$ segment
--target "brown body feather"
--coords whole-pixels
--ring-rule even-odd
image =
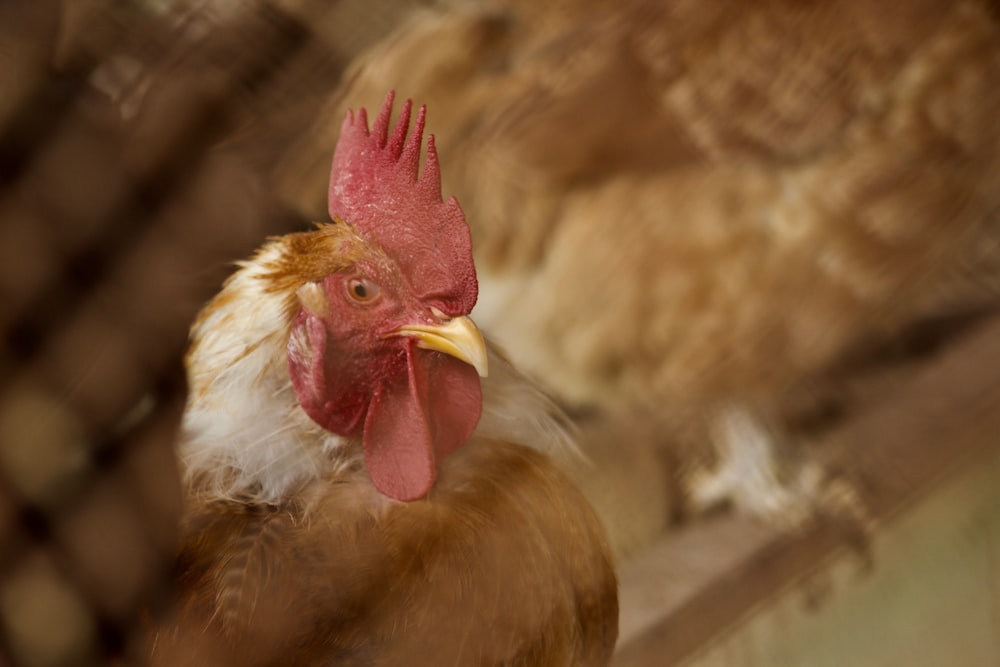
[[[477,438],[444,461],[438,482],[428,499],[406,504],[380,497],[361,466],[330,481],[317,481],[288,504],[270,507],[217,500],[189,509],[185,545],[178,562],[180,604],[173,619],[161,627],[155,641],[153,665],[377,665],[381,667],[422,665],[587,667],[608,663],[617,634],[617,585],[599,524],[584,499],[544,455],[514,444]]]

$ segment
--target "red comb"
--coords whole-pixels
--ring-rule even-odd
[[[419,110],[413,130],[409,133],[412,102],[406,99],[401,109],[398,122],[389,136],[389,124],[395,92],[389,91],[369,132],[366,111],[362,108],[355,114],[348,110],[333,159],[328,205],[331,217],[345,219],[364,238],[379,245],[397,261],[418,297],[435,302],[435,306],[451,316],[469,314],[476,301],[478,288],[472,255],[470,234],[464,214],[454,196],[442,202],[440,168],[433,135],[428,135],[426,160],[421,170],[419,164],[426,112],[423,106]]]

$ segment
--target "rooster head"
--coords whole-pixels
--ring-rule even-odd
[[[311,419],[325,429],[344,436],[361,436],[366,464],[375,487],[384,495],[407,502],[425,496],[434,484],[438,462],[469,439],[480,417],[482,398],[479,375],[486,375],[486,347],[481,335],[468,315],[476,302],[478,286],[472,257],[470,232],[456,198],[442,201],[438,159],[431,134],[427,142],[426,159],[420,168],[425,109],[421,108],[410,132],[411,102],[405,101],[393,132],[388,131],[394,97],[390,92],[370,130],[364,110],[347,114],[333,159],[328,208],[334,223],[311,233],[291,236],[298,280],[292,329],[288,344],[288,370],[298,402]]]

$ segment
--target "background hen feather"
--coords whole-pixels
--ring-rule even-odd
[[[877,403],[915,353],[920,355],[997,305],[1000,189],[1000,92],[1000,30],[989,2],[908,2],[891,10],[865,2],[775,2],[758,3],[618,3],[613,8],[577,1],[542,7],[520,2],[467,3],[417,16],[356,60],[331,103],[332,109],[371,101],[386,85],[424,98],[443,110],[431,126],[450,130],[441,145],[455,160],[444,186],[466,200],[483,290],[476,315],[486,331],[572,412],[616,420],[625,435],[632,424],[656,424],[654,437],[621,437],[657,449],[665,442],[675,470],[700,466],[717,455],[707,444],[727,411],[742,411],[776,444],[779,468],[855,409]],[[275,172],[288,200],[305,211],[315,207],[310,150],[299,143]],[[330,144],[329,128],[317,125],[310,142]]]

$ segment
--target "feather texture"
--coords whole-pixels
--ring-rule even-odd
[[[186,546],[177,564],[182,598],[175,618],[163,624],[157,639],[153,664],[255,665],[316,664],[410,665],[414,664],[557,666],[606,665],[613,648],[617,624],[616,585],[609,560],[593,556],[607,550],[596,518],[568,480],[546,457],[531,449],[478,437],[445,461],[431,498],[413,503],[390,502],[375,491],[361,465],[307,486],[295,501],[269,510],[223,501],[193,507],[189,513]]]
[[[305,280],[289,277],[290,256],[304,257],[293,241],[274,241],[261,250],[253,261],[244,263],[202,313],[192,329],[193,344],[187,355],[190,394],[184,420],[180,454],[188,486],[218,498],[242,498],[273,505],[304,483],[349,464],[355,455],[343,450],[344,438],[317,427],[298,406],[288,375],[285,357],[295,300],[295,291]],[[330,244],[337,249],[347,229],[331,228]],[[304,275],[334,267],[306,267]],[[323,255],[338,258],[340,254]]]
[[[500,0],[421,14],[357,59],[330,107],[375,103],[386,87],[429,101],[450,165],[444,184],[466,204],[482,284],[475,317],[523,369],[576,414],[629,415],[671,443],[683,470],[711,462],[740,443],[712,444],[733,411],[759,423],[747,432],[770,434],[778,464],[798,459],[784,451],[824,437],[827,427],[879,398],[882,390],[855,392],[930,322],[997,308],[1000,288],[1000,87],[1000,28],[992,2],[909,0],[887,8],[864,0],[673,2],[634,0],[613,5],[580,0],[545,3]],[[318,127],[280,163],[276,175],[290,201],[305,211],[320,208],[323,150],[335,141],[333,133]],[[737,492],[752,512],[758,492]]]
[[[336,222],[269,241],[251,260],[242,263],[194,324],[187,363],[190,390],[180,447],[188,498],[182,544],[176,566],[176,606],[154,631],[152,665],[409,665],[602,666],[609,662],[617,635],[617,589],[610,551],[598,518],[559,466],[577,455],[564,419],[554,404],[483,340],[467,315],[475,300],[476,286],[465,222],[455,200],[441,202],[438,184],[432,202],[418,198],[408,216],[395,189],[413,181],[423,120],[404,145],[408,116],[388,135],[389,97],[370,135],[361,113],[334,161],[333,183],[369,178],[330,196]],[[420,179],[437,178],[435,169],[425,170]],[[493,369],[480,384],[477,369]],[[390,152],[357,157],[369,149]],[[421,243],[405,242],[422,231]]]

